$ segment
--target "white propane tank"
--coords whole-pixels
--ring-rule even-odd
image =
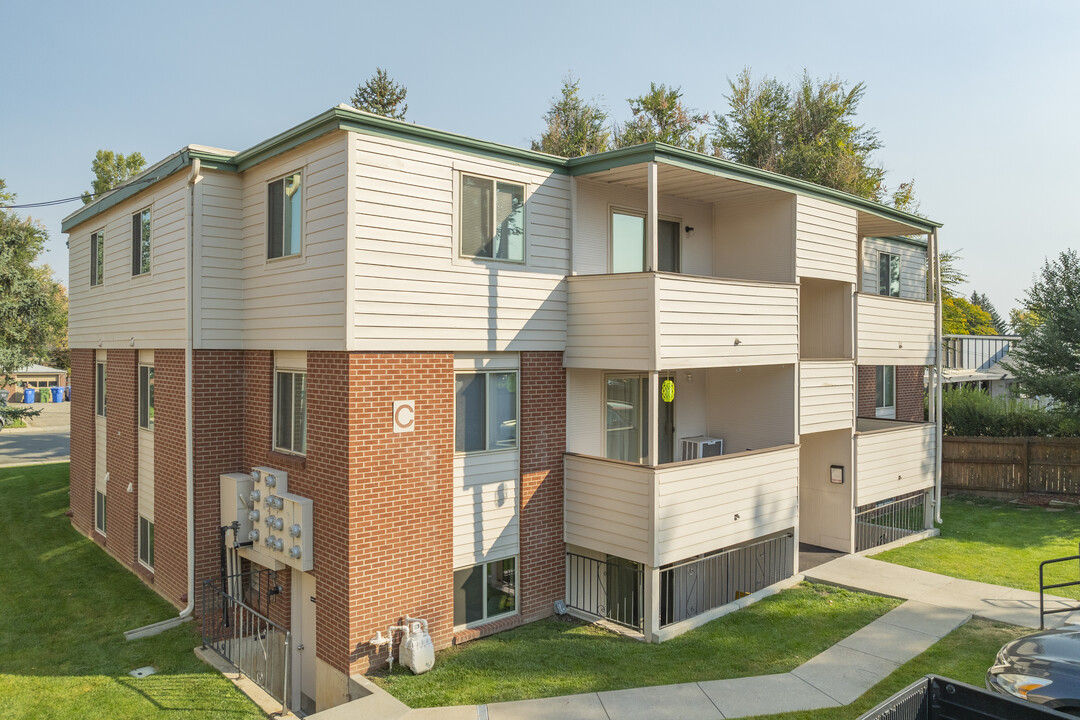
[[[401,642],[399,653],[399,662],[408,667],[415,674],[420,674],[432,669],[434,662],[434,652],[433,643],[429,634],[422,629],[420,622],[410,622],[408,626],[408,632]]]

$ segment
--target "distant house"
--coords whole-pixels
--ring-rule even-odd
[[[951,335],[943,335],[943,384],[949,387],[971,387],[981,389],[994,397],[1007,394],[1017,378],[1001,364],[1007,362],[1011,350],[1021,339],[1016,335]]]
[[[43,388],[67,385],[67,374],[64,370],[45,366],[40,364],[36,364],[20,369],[12,375],[13,383],[1,389],[9,391],[9,399],[14,402],[21,402],[21,395],[24,388]]]

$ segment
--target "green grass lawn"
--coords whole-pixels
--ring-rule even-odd
[[[766,716],[770,720],[852,720],[926,674],[936,674],[983,688],[985,671],[992,663],[997,652],[1004,643],[1032,631],[1028,629],[982,619],[973,619],[947,636],[923,653],[902,666],[852,704],[843,707]]]
[[[955,577],[1034,591],[1039,589],[1039,562],[1053,558],[1076,555],[1080,538],[1080,508],[1052,509],[1014,504],[1009,502],[963,497],[945,497],[942,508],[941,535],[876,555],[877,559]],[[1051,583],[1080,580],[1076,563],[1062,563],[1048,568],[1047,581]],[[1050,591],[1057,595],[1080,599],[1080,586]]]
[[[410,707],[476,704],[675,683],[780,673],[793,669],[899,604],[897,600],[804,583],[660,645],[644,644],[583,623],[547,619],[438,653],[434,669],[418,677],[395,666],[394,674],[373,679]]]
[[[127,642],[122,632],[174,616],[177,611],[94,544],[73,529],[68,518],[68,463],[0,469],[0,543],[6,560],[0,567],[0,718],[79,718],[219,718],[236,719],[265,717],[253,703],[220,674],[197,659],[191,650],[201,642],[194,621],[155,637]],[[128,671],[147,665],[158,667],[158,674],[144,679],[130,678]]]

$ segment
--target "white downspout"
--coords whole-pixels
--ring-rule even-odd
[[[190,616],[195,606],[195,533],[194,500],[193,417],[192,399],[193,381],[194,304],[193,273],[194,268],[195,224],[195,186],[201,177],[201,160],[195,157],[192,161],[191,170],[188,177],[189,197],[187,274],[186,278],[188,309],[186,321],[187,329],[185,348],[185,437],[186,485],[188,604],[180,613],[181,619]]]
[[[935,433],[936,437],[935,448],[935,522],[941,525],[942,486],[943,426],[942,405],[942,296],[940,266],[940,255],[938,231],[934,229],[931,234],[933,252],[934,284],[936,297],[935,302],[935,374],[933,381],[935,385]]]

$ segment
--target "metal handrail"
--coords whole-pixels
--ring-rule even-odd
[[[1040,630],[1045,628],[1044,616],[1049,614],[1066,613],[1080,611],[1080,605],[1072,606],[1050,610],[1045,610],[1044,595],[1045,591],[1065,587],[1080,586],[1080,579],[1063,583],[1045,584],[1044,572],[1045,566],[1063,562],[1076,561],[1080,562],[1080,544],[1078,544],[1078,554],[1071,556],[1047,560],[1040,563],[1039,570],[1039,581],[1040,587],[1039,596],[1040,618]]]

